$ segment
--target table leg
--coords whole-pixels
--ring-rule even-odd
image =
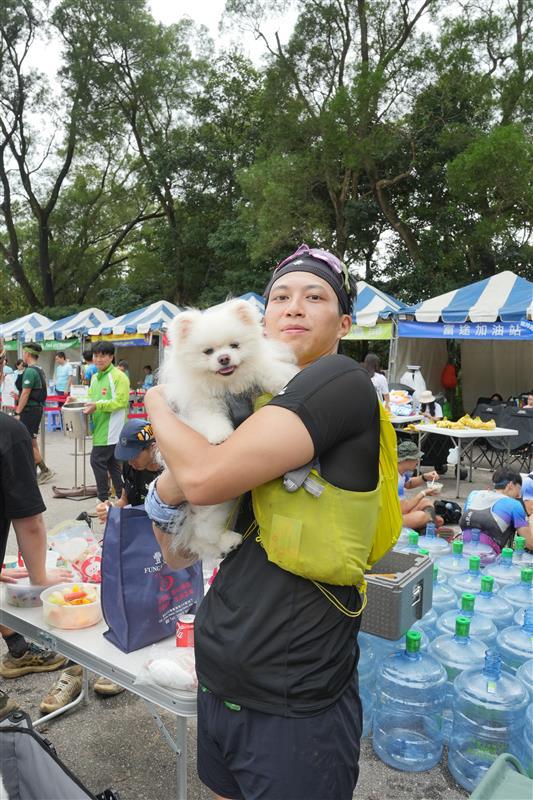
[[[459,486],[460,488],[461,466],[461,438],[458,437],[457,442],[457,464],[456,468],[457,472],[456,481],[456,498],[460,498]]]
[[[177,800],[187,800],[187,719],[181,716],[177,716],[176,721],[176,734],[177,756],[176,760],[177,766]]]
[[[74,700],[57,710],[43,716],[33,721],[32,724],[34,728],[38,728],[38,727],[48,723],[52,719],[65,713],[80,704],[87,705],[89,702],[89,694],[88,671],[83,667],[82,674],[82,688],[81,692]]]

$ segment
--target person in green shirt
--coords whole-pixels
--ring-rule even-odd
[[[89,391],[89,403],[83,408],[83,413],[92,414],[93,424],[93,445],[90,461],[95,476],[98,499],[103,502],[109,499],[109,489],[108,472],[111,477],[116,496],[121,498],[123,487],[121,464],[115,458],[114,453],[122,428],[126,420],[129,403],[129,381],[126,375],[113,364],[114,348],[110,342],[97,342],[93,348],[93,361],[98,371],[92,376]]]
[[[35,464],[40,472],[37,480],[40,485],[48,481],[56,474],[45,463],[41,454],[37,439],[42,418],[47,394],[47,386],[46,377],[42,369],[37,364],[42,348],[38,343],[29,343],[23,346],[23,357],[25,365],[25,370],[17,379],[15,384],[20,393],[14,415],[25,425],[31,436]]]

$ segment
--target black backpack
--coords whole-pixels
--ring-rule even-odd
[[[33,364],[30,368],[35,369],[39,374],[41,382],[41,387],[32,389],[28,398],[39,404],[44,406],[48,392],[47,387],[47,380],[44,371],[39,367]],[[20,395],[23,388],[23,379],[25,372],[16,377],[15,385]]]

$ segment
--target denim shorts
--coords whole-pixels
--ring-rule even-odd
[[[296,718],[271,715],[241,707],[234,708],[210,692],[198,689],[198,731],[197,766],[200,779],[213,792],[229,800],[351,800],[358,778],[362,712],[356,679],[334,705],[316,715]]]

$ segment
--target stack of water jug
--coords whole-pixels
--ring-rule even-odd
[[[514,549],[504,548],[498,558],[490,546],[480,542],[479,531],[472,531],[471,542],[454,541],[452,546],[435,534],[435,525],[429,524],[424,537],[404,530],[394,550],[429,555],[434,562],[433,607],[398,641],[390,641],[364,633],[359,634],[359,677],[363,714],[363,735],[372,735],[373,749],[383,762],[400,770],[420,772],[438,765],[447,744],[449,769],[458,783],[471,792],[500,753],[507,752],[517,756],[531,779],[533,773],[533,555],[526,551],[523,537],[515,537]]]

